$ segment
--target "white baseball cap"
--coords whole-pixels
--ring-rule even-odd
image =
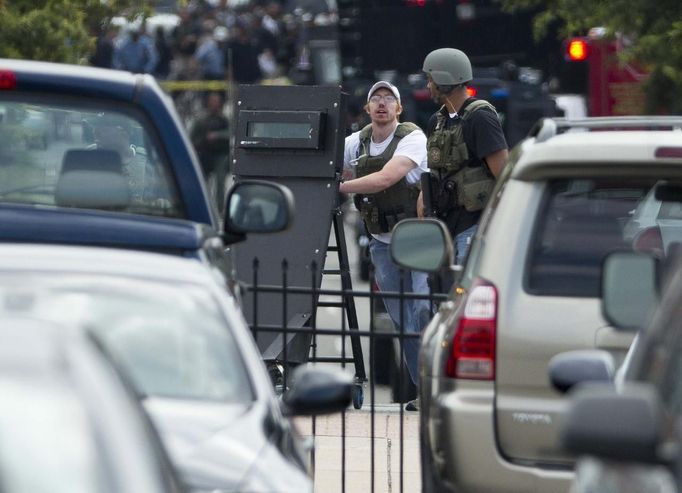
[[[374,84],[371,88],[368,93],[367,100],[368,101],[375,91],[381,88],[385,88],[391,91],[398,101],[400,103],[401,100],[399,91],[395,86],[386,81],[379,81]]]

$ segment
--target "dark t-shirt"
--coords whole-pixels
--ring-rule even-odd
[[[484,157],[507,147],[505,136],[497,115],[485,108],[483,108],[470,114],[465,122],[458,115],[453,118],[447,118],[445,122],[445,128],[449,128],[462,123],[464,139],[470,155],[475,158],[469,162],[469,166],[486,166]],[[477,223],[480,218],[482,211],[469,212],[462,207],[449,210],[446,216],[441,218],[445,221],[453,237]],[[438,113],[434,113],[430,118],[427,128],[427,138],[432,134],[436,126]],[[466,101],[464,106],[474,101],[471,97]]]
[[[250,42],[241,42],[238,40],[234,40],[228,43],[228,48],[225,54],[225,59],[227,66],[232,68],[233,79],[237,82],[243,84],[252,84],[262,77],[261,71],[258,62],[259,48]]]

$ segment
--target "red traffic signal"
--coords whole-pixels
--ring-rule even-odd
[[[577,62],[586,60],[588,55],[588,41],[584,38],[573,38],[568,41],[566,49],[566,56],[567,60]]]

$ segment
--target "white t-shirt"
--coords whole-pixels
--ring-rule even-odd
[[[411,160],[414,167],[406,176],[407,183],[411,185],[418,182],[422,173],[428,171],[427,161],[426,137],[422,130],[417,129],[404,137],[399,141],[393,156],[404,156]],[[349,169],[353,169],[357,164],[357,159],[360,155],[360,132],[358,131],[346,137],[344,151],[344,168]],[[373,139],[370,140],[369,153],[370,156],[376,156],[382,154],[393,139],[394,131],[383,141],[379,143],[375,143]],[[390,243],[392,233],[372,234],[372,236],[376,239],[385,243]]]

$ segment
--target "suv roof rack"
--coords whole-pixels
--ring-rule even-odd
[[[536,142],[543,142],[563,131],[576,128],[589,129],[611,129],[615,130],[624,129],[652,130],[665,129],[682,130],[682,116],[625,116],[621,117],[594,117],[574,119],[560,118],[543,118],[537,121],[535,125],[530,129],[528,136],[536,138]]]

